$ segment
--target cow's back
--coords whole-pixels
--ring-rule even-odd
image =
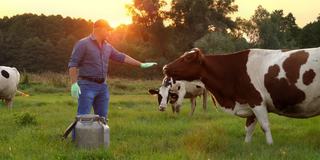
[[[272,112],[292,117],[308,117],[318,115],[320,112],[320,90],[319,79],[320,81],[320,48],[312,48],[310,49],[306,49],[292,50],[287,52],[283,52],[280,50],[273,50],[251,49],[249,55],[247,65],[247,71],[252,83],[262,96],[264,102],[267,106],[269,111]]]
[[[202,95],[205,89],[205,88],[204,84],[200,81],[198,80],[194,80],[196,81],[183,81],[185,88],[187,94],[185,95],[189,95],[185,98],[190,98],[190,96],[193,97]]]
[[[10,99],[15,95],[20,78],[20,75],[16,68],[3,66],[0,66],[0,73],[1,71],[0,78],[0,98]]]

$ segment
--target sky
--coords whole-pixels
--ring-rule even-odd
[[[235,0],[236,4],[238,4],[238,13],[234,16],[239,16],[248,19],[254,14],[254,10],[260,5],[261,5],[270,12],[271,12],[277,9],[281,9],[284,10],[284,14],[288,14],[290,12],[293,14],[296,19],[296,23],[301,27],[305,26],[307,24],[316,20],[320,13],[320,0]]]
[[[6,16],[10,17],[18,14],[29,13],[50,15],[54,14],[55,15],[59,14],[65,17],[68,16],[75,18],[82,18],[94,21],[98,19],[106,19],[113,28],[121,24],[127,24],[131,23],[131,18],[126,9],[125,5],[132,3],[132,0],[61,0],[0,0],[0,18]],[[297,24],[301,27],[305,26],[308,23],[315,21],[320,12],[320,0],[235,0],[235,3],[239,6],[238,11],[235,15],[230,15],[233,17],[240,17],[248,19],[254,14],[254,11],[260,4],[270,12],[276,9],[283,9],[285,14],[292,12],[296,19]]]

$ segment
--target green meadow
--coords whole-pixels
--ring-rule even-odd
[[[109,113],[109,124],[111,133],[111,144],[109,149],[83,150],[77,149],[71,141],[70,135],[67,140],[63,140],[61,136],[66,128],[74,119],[77,108],[77,101],[70,97],[65,78],[58,78],[53,81],[49,81],[55,78],[42,79],[36,76],[29,76],[20,86],[21,90],[30,94],[29,97],[17,96],[12,110],[8,110],[0,101],[0,159],[7,160],[32,160],[36,159],[71,160],[77,159],[82,160],[123,159],[152,160],[192,160],[251,159],[255,160],[260,159],[298,159],[320,159],[320,117],[305,119],[293,119],[269,114],[274,141],[273,145],[266,145],[265,136],[258,125],[253,136],[253,142],[249,144],[244,143],[245,133],[244,129],[245,119],[233,116],[223,112],[213,106],[211,99],[208,99],[209,106],[207,112],[202,111],[200,98],[195,113],[192,117],[188,114],[190,110],[190,103],[186,99],[179,115],[174,115],[169,108],[164,112],[158,112],[156,97],[148,95],[148,89],[158,87],[162,80],[144,80],[112,79],[108,82],[111,93]]]

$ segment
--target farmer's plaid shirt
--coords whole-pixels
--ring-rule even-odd
[[[123,63],[125,58],[125,54],[118,51],[114,48],[108,43],[107,42],[103,43],[102,47],[100,48],[96,39],[93,35],[84,38],[78,41],[74,47],[72,53],[68,66],[69,68],[73,67],[77,67],[79,70],[79,74],[78,76],[94,78],[107,78],[108,66],[109,59]]]

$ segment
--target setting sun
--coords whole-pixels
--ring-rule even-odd
[[[59,0],[30,0],[26,1],[16,0],[1,0],[0,18],[8,15],[10,17],[17,14],[29,13],[50,15],[53,14],[55,15],[60,14],[63,16],[69,16],[75,18],[81,18],[93,20],[101,19],[102,18],[108,20],[111,26],[115,27],[121,24],[130,24],[132,21],[130,16],[126,8],[126,4],[132,4],[133,0],[93,0],[87,1],[69,0],[65,1]],[[260,5],[266,8],[270,12],[276,9],[283,9],[285,13],[292,12],[297,19],[297,24],[301,27],[310,22],[314,21],[320,12],[319,6],[320,4],[319,0],[300,1],[284,0],[280,1],[274,0],[263,1],[259,0],[235,0],[235,4],[239,5],[239,11],[231,17],[235,17],[238,16],[249,19],[253,14],[255,9]],[[167,0],[168,3],[172,0]]]
[[[56,0],[30,0],[26,1],[14,0],[6,0],[1,2],[0,17],[7,16],[12,16],[18,14],[29,13],[50,15],[51,14],[55,15],[60,14],[63,16],[69,16],[75,18],[80,18],[89,19],[94,21],[98,19],[105,19],[109,22],[112,27],[116,27],[120,24],[127,24],[131,23],[131,18],[126,9],[126,5],[133,2],[130,0],[94,0],[86,1],[70,0],[66,1]]]

